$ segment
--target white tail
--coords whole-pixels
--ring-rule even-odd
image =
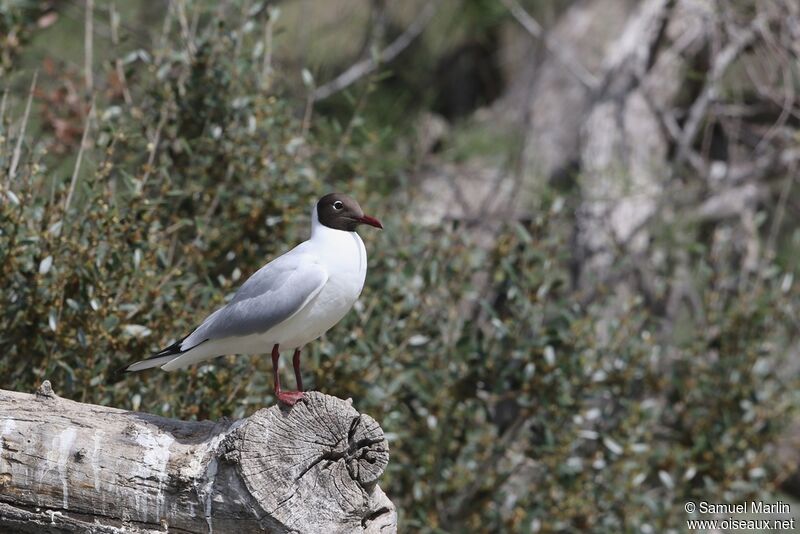
[[[133,372],[161,366],[180,356],[180,354],[173,354],[160,357],[143,360],[134,363],[125,368],[126,371]]]

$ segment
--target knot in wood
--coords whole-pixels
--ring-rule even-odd
[[[362,529],[362,519],[375,513],[377,498],[374,491],[379,478],[388,464],[389,457],[388,444],[378,423],[368,415],[360,414],[347,401],[310,391],[304,400],[291,408],[277,406],[257,412],[238,431],[239,471],[248,489],[267,515],[289,527],[295,524],[315,524],[315,531],[328,532],[334,516],[352,518],[352,533]],[[297,509],[310,511],[308,517],[298,518]],[[297,499],[303,500],[303,507],[293,506]],[[333,503],[337,509],[331,509]]]
[[[49,380],[44,380],[36,391],[36,396],[51,397],[55,397],[55,395]]]

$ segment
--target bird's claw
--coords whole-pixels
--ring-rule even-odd
[[[300,400],[304,398],[304,393],[301,391],[282,391],[277,393],[277,398],[279,402],[285,404],[289,406],[293,406]]]

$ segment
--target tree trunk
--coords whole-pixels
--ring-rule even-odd
[[[313,392],[292,408],[274,405],[239,421],[179,421],[146,414],[75,402],[55,396],[47,380],[35,395],[0,390],[0,531],[27,532],[205,532],[337,532],[395,533],[397,522],[395,508],[377,484],[388,462],[388,445],[379,424],[368,415],[359,414],[348,401]]]

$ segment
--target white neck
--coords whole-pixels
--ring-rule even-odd
[[[312,210],[311,223],[311,233],[310,240],[327,239],[332,236],[350,235],[357,234],[355,231],[351,232],[331,228],[323,224],[319,221],[316,204]]]
[[[358,272],[362,283],[366,272],[366,252],[363,242],[357,232],[351,232],[331,228],[319,222],[315,205],[312,214],[311,236],[309,241],[315,248],[315,252],[325,259],[329,266],[339,266],[347,272]]]

